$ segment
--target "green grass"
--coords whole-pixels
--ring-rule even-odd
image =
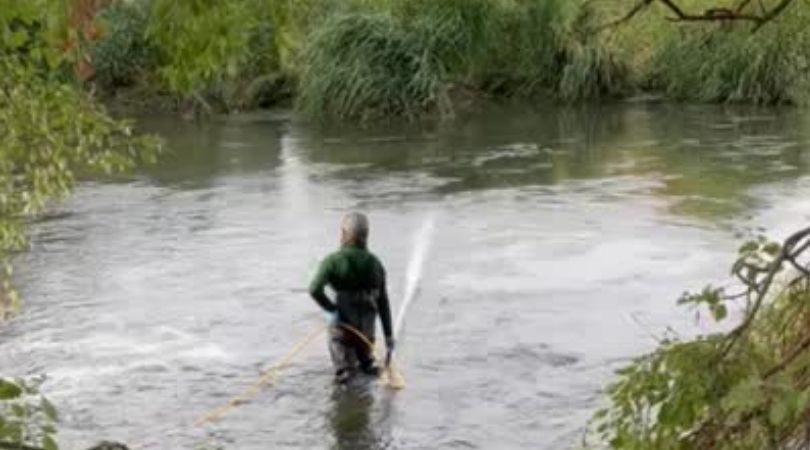
[[[376,117],[398,115],[415,116],[440,103],[440,84],[445,75],[443,67],[426,48],[424,39],[389,15],[353,13],[330,18],[313,36],[303,58],[305,62],[299,85],[297,104],[302,111],[313,117],[345,119],[368,119]]]
[[[298,107],[310,117],[342,119],[363,119],[396,115],[414,117],[427,112],[452,115],[455,108],[447,92],[454,85],[464,86],[467,92],[480,92],[498,96],[533,96],[539,93],[559,92],[550,98],[576,101],[597,99],[615,95],[625,88],[629,72],[613,51],[597,42],[588,42],[576,27],[583,27],[583,17],[577,3],[558,0],[444,0],[393,0],[385,7],[378,6],[374,13],[352,12],[332,17],[315,30],[304,53],[298,93]]]

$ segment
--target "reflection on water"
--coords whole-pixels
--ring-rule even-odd
[[[762,226],[781,235],[810,220],[810,125],[801,111],[639,104],[580,109],[491,108],[487,113],[446,123],[393,124],[368,128],[313,126],[286,114],[258,113],[193,124],[159,117],[144,120],[145,127],[166,135],[171,154],[130,181],[85,183],[74,197],[36,224],[31,251],[18,260],[18,284],[26,301],[24,314],[0,331],[0,374],[48,374],[45,390],[63,412],[61,436],[65,448],[78,448],[104,438],[124,441],[139,449],[209,448],[406,449],[439,448],[558,449],[575,444],[616,364],[656,344],[649,336],[668,326],[684,334],[710,329],[673,305],[682,290],[721,280],[738,244],[737,230]],[[399,308],[412,241],[427,212],[437,212],[435,240],[425,267],[420,296],[411,307],[398,359],[409,386],[402,392],[334,393],[325,344],[308,348],[270,389],[208,428],[191,427],[194,420],[254,382],[262,370],[322,323],[321,316],[304,289],[320,258],[337,245],[336,224],[343,210],[365,209],[372,219],[371,246],[387,266],[394,310]]]
[[[329,424],[334,440],[333,450],[379,450],[389,448],[392,442],[389,426],[393,397],[388,393],[384,393],[377,398],[376,391],[366,386],[355,386],[351,387],[335,387],[332,396],[332,409],[328,414]]]

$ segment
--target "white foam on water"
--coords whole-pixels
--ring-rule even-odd
[[[396,321],[394,329],[394,338],[400,338],[407,310],[412,302],[417,296],[419,291],[419,287],[426,258],[430,249],[434,232],[436,219],[435,214],[431,214],[424,221],[415,236],[414,245],[406,272],[405,289],[400,308],[396,317]]]

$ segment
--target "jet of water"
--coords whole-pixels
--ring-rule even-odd
[[[404,325],[404,319],[410,305],[418,294],[424,266],[431,244],[436,222],[435,215],[430,215],[425,220],[415,236],[414,246],[406,272],[405,289],[394,328],[394,338],[400,338],[401,332]]]

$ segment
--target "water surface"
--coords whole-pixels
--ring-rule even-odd
[[[666,326],[685,334],[709,330],[710,325],[673,304],[683,290],[723,279],[742,234],[760,227],[779,237],[810,219],[810,123],[800,111],[664,105],[625,105],[586,109],[500,108],[449,123],[374,126],[366,128],[314,126],[285,113],[263,113],[223,118],[195,125],[164,117],[144,120],[145,127],[166,136],[171,152],[160,164],[128,180],[87,181],[74,196],[36,224],[31,252],[18,259],[18,282],[26,303],[22,315],[0,330],[0,373],[48,375],[43,389],[61,409],[63,448],[75,449],[103,438],[125,441],[135,449],[227,448],[245,450],[275,448],[405,449],[438,448],[559,449],[576,444],[612,370],[628,358],[651,348]],[[372,219],[371,247],[387,264],[396,311],[415,234],[427,216],[436,216],[436,230],[421,291],[409,314],[398,360],[409,386],[398,394],[379,390],[365,396],[342,395],[332,388],[325,344],[321,340],[301,354],[273,388],[212,426],[192,427],[197,417],[240,391],[324,319],[303,291],[320,258],[336,246],[338,217],[349,208],[367,211]]]

